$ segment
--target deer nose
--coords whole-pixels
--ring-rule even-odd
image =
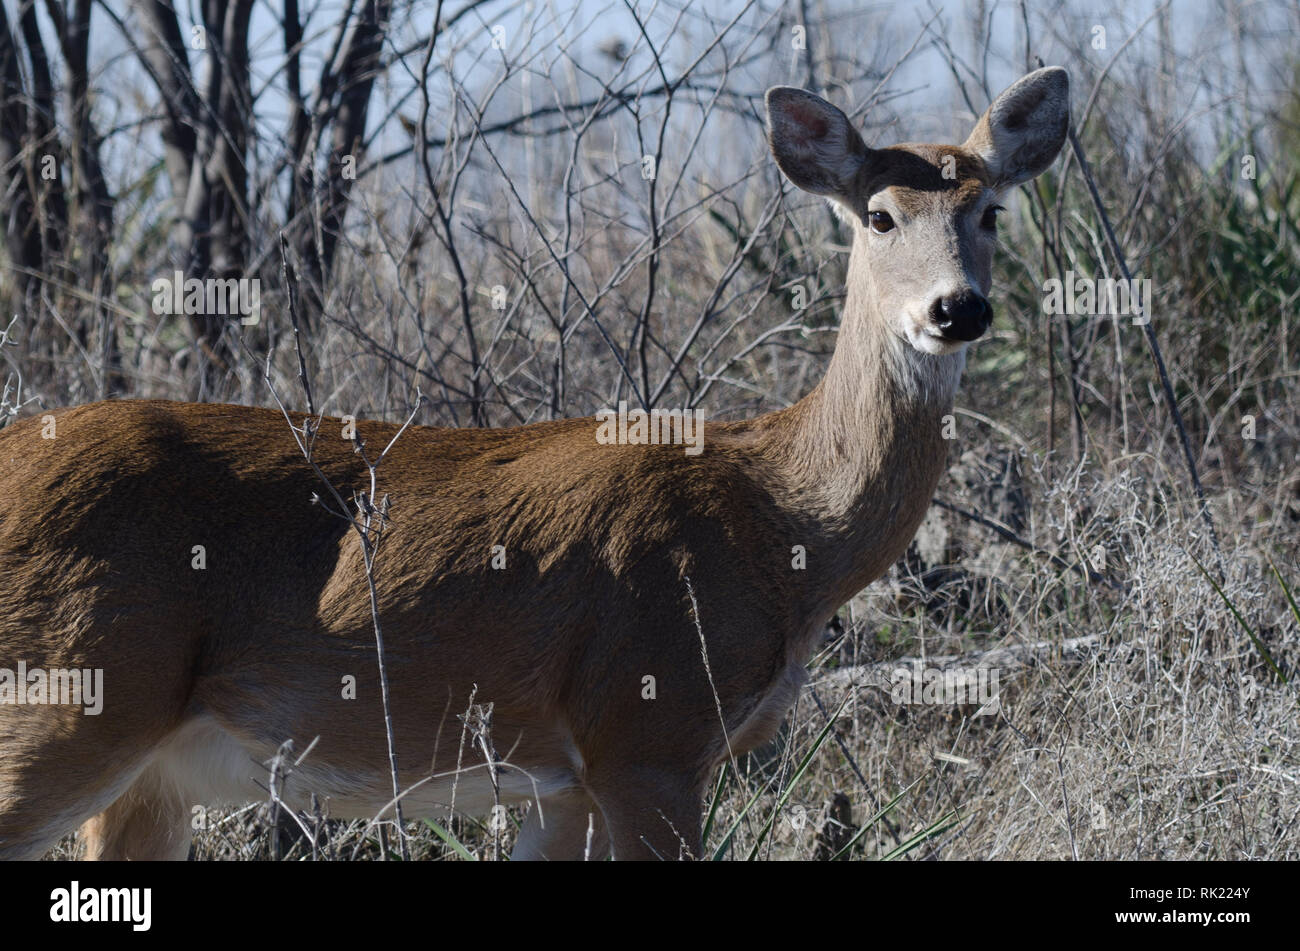
[[[938,298],[932,304],[930,311],[931,320],[944,337],[962,341],[972,341],[980,337],[988,328],[992,319],[991,307],[983,296],[970,289],[965,289],[956,294]]]

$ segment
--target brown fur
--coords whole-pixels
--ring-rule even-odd
[[[862,198],[859,214],[865,211],[865,198],[890,187],[901,211],[913,217],[933,211],[937,198],[956,213],[972,207],[992,184],[986,165],[981,158],[962,147],[940,145],[906,144],[877,150],[872,154],[875,161],[865,164],[860,174],[855,193]],[[945,177],[944,168],[951,168],[953,177]]]

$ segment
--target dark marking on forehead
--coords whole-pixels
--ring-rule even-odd
[[[887,188],[893,188],[892,194],[901,212],[910,215],[918,214],[934,204],[934,192],[953,192],[944,199],[958,207],[974,204],[985,188],[993,185],[988,168],[979,156],[958,146],[914,144],[901,144],[873,151],[873,160],[863,173],[861,200]],[[945,165],[952,169],[948,178],[944,174]]]

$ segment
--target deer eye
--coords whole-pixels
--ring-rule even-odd
[[[980,225],[983,229],[991,231],[996,231],[997,225],[997,213],[1005,208],[994,204],[985,210],[981,219]]]
[[[881,211],[871,211],[868,216],[871,230],[878,234],[884,234],[892,230],[895,226],[892,218],[887,212]]]

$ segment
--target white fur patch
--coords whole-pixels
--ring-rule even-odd
[[[948,406],[953,402],[966,361],[967,343],[954,344],[937,338],[906,340],[891,333],[887,351],[894,364],[894,377],[902,387],[906,397],[933,405]],[[913,335],[926,335],[912,322],[908,322],[908,334]]]
[[[216,805],[234,805],[268,799],[269,763],[265,755],[247,746],[212,720],[200,719],[189,723],[162,748],[152,764],[188,802]],[[496,791],[485,765],[463,769],[458,776],[449,772],[410,784],[402,797],[405,818],[444,815],[451,810],[468,815],[485,815],[496,803],[511,804],[556,794],[578,784],[575,775],[566,767],[527,771],[504,764],[498,767]],[[387,808],[392,798],[389,774],[369,775],[314,765],[310,751],[301,764],[294,766],[290,755],[281,800],[295,808],[308,808],[313,792],[332,818],[372,818]]]

